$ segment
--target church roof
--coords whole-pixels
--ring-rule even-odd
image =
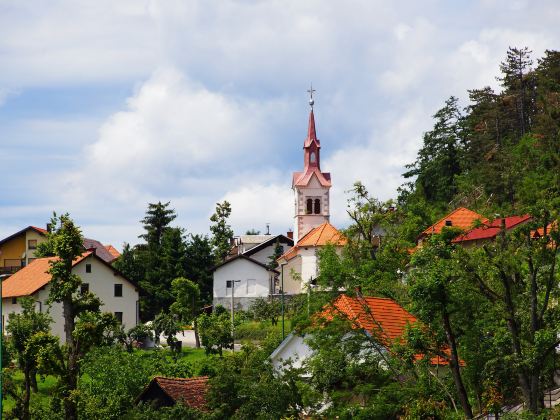
[[[313,175],[315,174],[320,184],[325,187],[331,187],[331,178],[330,173],[322,173],[319,169],[315,167],[316,168],[308,168],[308,170],[304,172],[294,172],[293,175],[292,187],[297,186],[307,186],[309,183]]]
[[[293,172],[292,188],[296,186],[303,187],[307,186],[311,180],[312,176],[315,175],[320,183],[323,187],[331,187],[331,180],[330,173],[324,173],[320,171],[318,152],[321,146],[316,134],[315,122],[313,109],[312,109],[309,117],[308,132],[307,137],[304,142],[304,149],[307,153],[311,150],[317,152],[317,164],[310,164],[308,160],[305,161],[305,167],[303,172]]]
[[[337,246],[343,246],[348,242],[341,232],[328,222],[324,222],[324,223],[312,229],[299,240],[295,246],[291,248],[279,258],[287,261],[297,256],[299,248],[304,247],[310,247],[323,246],[330,244]]]

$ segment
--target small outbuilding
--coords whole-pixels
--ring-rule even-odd
[[[206,407],[206,396],[208,388],[208,377],[178,378],[171,378],[158,376],[153,378],[143,391],[137,398],[135,402],[137,404],[141,402],[148,404],[156,408],[172,406],[179,403],[191,408],[205,411]]]

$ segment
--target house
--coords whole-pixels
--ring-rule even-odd
[[[120,322],[128,329],[138,324],[139,316],[139,294],[138,287],[119,272],[111,265],[98,256],[94,251],[87,251],[74,260],[72,266],[72,273],[80,276],[83,283],[81,291],[90,291],[103,301],[102,311],[113,313]],[[32,296],[36,303],[37,310],[43,312],[48,311],[53,320],[51,327],[52,333],[60,338],[65,338],[63,314],[61,303],[48,304],[51,275],[47,273],[50,268],[50,262],[57,257],[49,257],[45,258],[38,258],[2,282],[2,322],[4,327],[10,313],[19,313],[22,309],[17,299],[24,296]]]
[[[29,226],[1,240],[0,241],[0,273],[8,274],[13,273],[21,268],[26,266],[36,258],[35,253],[38,244],[44,242],[47,238],[48,230],[34,226]],[[97,255],[107,262],[112,262],[121,255],[112,245],[105,246],[95,239],[84,238],[83,241],[84,250],[90,250],[95,249]]]
[[[416,324],[419,320],[390,298],[370,297],[351,297],[342,293],[333,303],[331,310],[327,309],[322,316],[326,318],[332,318],[332,312],[336,310],[337,314],[346,318],[351,322],[354,329],[375,337],[376,340],[383,348],[387,352],[392,344],[401,340],[408,325]],[[274,351],[269,358],[275,369],[281,371],[285,362],[291,360],[293,367],[302,367],[313,354],[313,350],[306,343],[306,338],[291,332]],[[433,366],[448,365],[448,360],[438,357],[433,357],[430,361]],[[416,360],[424,357],[421,355],[417,355]]]
[[[29,226],[1,240],[0,241],[0,272],[5,274],[12,273],[27,265],[35,259],[35,251],[38,244],[46,240],[47,230],[34,226]]]
[[[293,239],[288,236],[282,235],[242,235],[234,239],[234,245],[230,253],[229,258],[231,258],[241,254],[248,256],[264,264],[271,264],[271,257],[275,254],[277,245],[279,245],[282,253],[287,249],[294,245]],[[287,234],[290,235],[291,231]]]
[[[283,235],[244,235],[237,238],[228,259],[213,268],[213,304],[231,307],[232,293],[232,288],[235,284],[235,290],[233,290],[234,306],[247,309],[256,298],[269,297],[278,292],[277,279],[279,272],[271,267],[277,246],[280,246],[282,251],[293,246],[293,240]]]
[[[531,215],[524,215],[522,216],[511,216],[503,218],[499,218],[495,219],[491,222],[487,221],[480,226],[472,229],[463,234],[462,234],[451,241],[464,247],[478,246],[494,240],[504,227],[506,231],[508,231],[517,227],[531,220]]]
[[[461,207],[454,210],[440,219],[435,223],[424,230],[419,236],[416,243],[420,246],[425,239],[434,234],[440,234],[444,226],[445,227],[454,227],[466,231],[470,230],[477,222],[484,223],[488,221],[485,217],[473,211],[463,207]]]
[[[143,391],[136,399],[135,404],[139,404],[141,402],[149,404],[155,408],[172,406],[178,403],[183,404],[191,408],[205,411],[207,402],[206,397],[208,389],[208,377],[178,378],[171,378],[158,376],[153,378]]]
[[[275,294],[276,288],[276,282],[279,272],[268,265],[244,254],[241,254],[229,259],[213,268],[213,306],[221,305],[228,308],[233,304],[234,308],[248,309],[257,298],[266,298]]]
[[[328,244],[334,245],[340,251],[347,241],[343,234],[327,221],[311,230],[300,239],[296,245],[291,248],[277,260],[280,265],[281,279],[283,286],[284,293],[289,294],[298,294],[304,292],[308,285],[312,284],[318,273],[318,262],[317,251],[322,247]]]

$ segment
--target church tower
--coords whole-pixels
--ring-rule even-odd
[[[324,223],[329,221],[329,209],[330,205],[329,198],[329,192],[331,185],[331,180],[330,173],[322,173],[320,167],[320,142],[316,135],[316,131],[313,108],[314,103],[313,96],[313,88],[310,89],[311,98],[309,102],[311,107],[309,119],[307,139],[306,137],[303,149],[304,167],[302,172],[294,172],[292,179],[292,188],[294,192],[295,204],[294,229],[294,240],[296,243],[307,233],[312,229]]]

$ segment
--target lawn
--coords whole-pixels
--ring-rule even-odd
[[[43,378],[37,376],[38,393],[31,393],[31,404],[36,406],[39,405],[49,404],[50,398],[54,387],[56,386],[57,380],[54,376],[47,376]],[[15,401],[10,397],[5,397],[3,400],[3,414],[8,412],[15,406]],[[23,372],[17,371],[13,377],[15,382],[20,384],[23,383]]]
[[[247,321],[237,326],[235,330],[235,339],[242,342],[247,341],[254,341],[258,342],[263,340],[271,333],[281,334],[282,330],[282,323],[280,319],[276,325],[272,325],[271,321]],[[291,320],[286,319],[284,328],[285,332],[285,335],[289,334],[291,330]]]

